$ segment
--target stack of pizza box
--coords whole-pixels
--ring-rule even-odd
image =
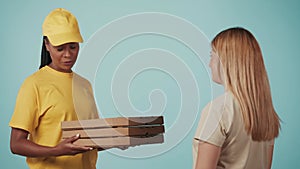
[[[149,116],[147,117],[125,117],[109,118],[86,120],[70,121],[66,121],[62,122],[61,126],[62,130],[62,138],[65,139],[79,134],[80,138],[73,143],[79,145],[105,149],[117,147],[126,147],[142,145],[147,144],[155,144],[164,142],[164,124],[163,116]]]

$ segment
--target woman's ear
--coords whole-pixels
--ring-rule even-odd
[[[44,40],[45,46],[47,51],[49,52],[49,40],[45,38]]]

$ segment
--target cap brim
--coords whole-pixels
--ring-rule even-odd
[[[53,35],[49,35],[47,36],[50,42],[53,46],[57,46],[68,43],[75,42],[82,43],[83,41],[83,40],[80,34],[76,32],[77,33],[65,33]]]

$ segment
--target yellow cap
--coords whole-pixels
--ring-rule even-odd
[[[77,21],[77,20],[74,15],[73,15],[68,11],[62,8],[57,8],[48,14],[48,16],[46,17],[42,26],[44,36],[47,36],[50,42],[53,46],[58,46],[66,43],[75,42],[83,42],[82,36],[81,36]]]

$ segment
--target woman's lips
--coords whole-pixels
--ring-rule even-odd
[[[70,66],[74,63],[71,61],[66,61],[62,63],[67,66]]]

